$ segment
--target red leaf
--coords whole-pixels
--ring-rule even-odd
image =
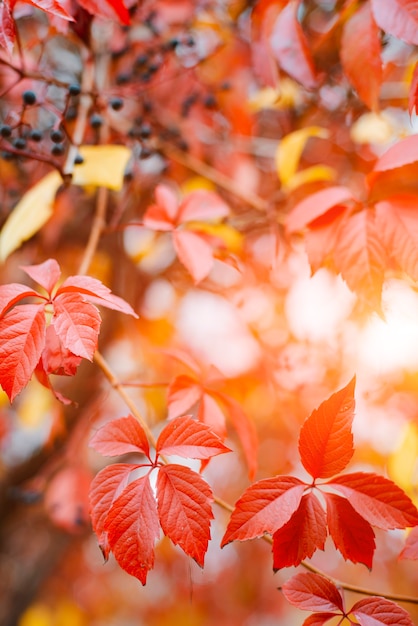
[[[365,599],[361,600],[354,604],[350,611],[357,619],[362,626],[377,626],[381,625],[400,626],[414,626],[409,614],[401,607],[393,602],[382,597],[371,596]]]
[[[130,16],[122,0],[77,0],[80,5],[90,14],[109,19],[114,19],[116,16],[123,25],[130,25]]]
[[[410,44],[418,44],[418,9],[415,0],[371,0],[371,4],[374,17],[379,27],[386,32]]]
[[[378,160],[375,164],[372,173],[368,177],[369,182],[372,184],[374,178],[373,173],[377,172],[381,172],[401,167],[418,161],[418,135],[416,134],[405,138],[397,142],[388,149]]]
[[[236,503],[220,547],[222,547],[234,540],[245,540],[259,537],[266,533],[273,534],[287,522],[299,506],[306,485],[298,479],[291,476],[278,476],[261,480],[250,486]]]
[[[21,269],[31,278],[45,289],[48,293],[50,295],[61,274],[60,267],[55,259],[49,259],[40,264],[29,266],[20,266]]]
[[[12,403],[16,396],[28,383],[41,356],[45,340],[45,323],[44,305],[26,304],[15,308],[0,320],[0,383]]]
[[[75,355],[91,360],[97,347],[98,337],[101,321],[100,314],[95,306],[85,301],[82,296],[76,293],[64,293],[54,299],[54,315],[51,322],[53,325],[58,336],[62,342],[65,348],[69,349]]]
[[[250,480],[253,480],[257,469],[258,449],[258,441],[257,432],[253,422],[234,399],[226,394],[217,391],[216,395],[226,407],[228,416],[231,421],[240,441],[246,462],[248,466],[248,472]]]
[[[18,302],[23,299],[29,297],[42,297],[40,294],[24,285],[17,283],[11,283],[0,286],[0,318],[11,308]]]
[[[213,498],[212,492],[208,484],[198,474],[187,467],[174,464],[169,464],[159,468],[157,483],[158,510],[161,526],[165,535],[182,548],[185,553],[191,557],[203,568],[204,560],[210,536],[210,523],[213,516],[211,505]]]
[[[337,242],[339,231],[348,217],[351,211],[343,206],[337,205],[324,214],[309,224],[309,230],[304,234],[305,247],[313,274],[321,267],[326,265],[327,259],[332,257]]]
[[[374,473],[358,472],[339,476],[326,483],[344,494],[357,512],[372,525],[386,530],[418,525],[418,511],[408,496],[392,481]]]
[[[271,48],[274,55],[282,69],[308,89],[313,89],[317,84],[315,68],[305,35],[297,19],[298,2],[290,1],[286,7],[282,10],[274,25],[270,39]]]
[[[325,513],[315,494],[309,493],[304,495],[298,508],[287,523],[274,533],[273,538],[273,569],[276,571],[284,567],[296,566],[300,564],[306,557],[310,558],[317,548],[323,550],[327,534]]]
[[[325,612],[343,612],[344,610],[342,597],[335,584],[326,578],[318,574],[312,573],[301,573],[294,576],[284,583],[282,587],[283,594],[291,604],[303,610]]]
[[[354,399],[355,377],[344,388],[333,394],[316,409],[312,413],[306,420],[301,429],[299,441],[299,451],[302,463],[305,468],[313,478],[328,478],[343,470],[351,459],[354,452],[351,428],[354,415],[355,403]]]
[[[410,116],[411,116],[415,108],[415,112],[418,113],[418,61],[414,67],[413,73],[409,90],[408,108]]]
[[[156,503],[150,483],[148,474],[134,481],[125,488],[121,494],[113,503],[105,521],[105,530],[108,534],[109,545],[120,566],[128,573],[139,579],[141,583],[145,585],[148,572],[154,566],[154,544],[159,535],[160,530]]]
[[[336,613],[329,613],[322,612],[320,613],[316,613],[310,616],[304,620],[302,626],[321,626],[337,615],[340,615]]]
[[[182,457],[198,459],[206,459],[224,453],[232,451],[224,445],[219,437],[212,432],[209,427],[202,423],[195,420],[189,416],[182,416],[174,419],[167,424],[160,434],[158,438],[156,450],[158,455],[177,455]]]
[[[177,197],[170,187],[161,184],[156,187],[155,192],[156,204],[149,207],[145,213],[143,219],[144,226],[153,230],[169,231],[174,229],[178,222],[178,213],[179,205]]]
[[[296,205],[287,217],[286,222],[287,231],[291,233],[299,231],[324,214],[332,208],[338,205],[353,199],[351,192],[347,187],[341,186],[333,186],[314,193],[310,195]]]
[[[214,192],[202,190],[196,190],[188,195],[181,204],[179,209],[178,222],[182,223],[195,220],[208,221],[216,220],[228,216],[230,212],[228,205],[222,199],[219,195]]]
[[[87,276],[69,276],[63,283],[57,291],[55,298],[65,293],[78,293],[86,296],[88,300],[94,303],[132,316],[138,319],[138,316],[127,302],[121,298],[111,293],[111,290],[97,279]]]
[[[9,4],[6,2],[2,2],[0,5],[0,47],[4,47],[11,56],[11,52],[12,53],[16,35],[16,31],[15,24]]]
[[[373,308],[380,309],[381,297],[384,276],[387,265],[387,254],[381,239],[381,234],[375,222],[374,212],[370,209],[365,209],[350,216],[344,223],[339,231],[333,252],[333,256],[336,269],[340,272],[350,289],[361,297]]]
[[[88,510],[88,496],[91,479],[91,475],[89,471],[82,467],[73,466],[64,468],[55,475],[50,482],[45,492],[45,496],[44,500],[46,509],[50,518],[55,525],[71,533],[77,533],[86,529],[89,521]]]
[[[42,369],[46,375],[53,374],[71,376],[75,375],[83,357],[75,356],[71,351],[64,347],[60,339],[57,334],[53,325],[49,325],[46,329],[45,346],[42,352]]]
[[[105,456],[116,456],[129,453],[142,453],[149,458],[149,445],[147,437],[140,423],[131,415],[109,421],[99,429],[90,440],[90,446]]]
[[[390,255],[395,259],[403,271],[410,275],[414,280],[418,279],[418,225],[417,196],[411,195],[398,195],[377,203],[375,208],[376,214],[376,223],[381,239],[386,246]]]
[[[46,12],[51,15],[55,15],[56,16],[70,21],[74,21],[74,18],[70,15],[67,12],[57,0],[24,0],[24,2],[42,10]]]
[[[342,35],[340,52],[343,69],[351,83],[356,90],[360,98],[370,109],[374,110],[378,108],[379,95],[382,79],[382,68],[380,35],[379,30],[374,20],[369,4],[363,4],[345,24]]]
[[[362,563],[371,570],[373,557],[375,548],[374,533],[370,525],[363,517],[359,515],[347,500],[337,495],[327,493],[323,493],[327,504],[327,521],[330,534],[334,542],[335,547],[340,551],[344,559],[352,561],[354,563]]]
[[[203,392],[200,384],[194,379],[189,376],[182,375],[175,378],[169,386],[167,402],[168,406],[168,418],[171,419],[186,413],[201,397]]]
[[[406,540],[405,545],[399,557],[401,559],[407,559],[418,560],[418,527],[416,527],[411,530]]]
[[[227,434],[225,420],[225,416],[217,401],[208,393],[203,393],[201,399],[197,416],[198,420],[207,426],[217,435],[223,440],[224,440]]]
[[[90,507],[90,513],[93,529],[96,534],[105,559],[107,560],[110,549],[107,539],[107,533],[105,530],[105,521],[111,506],[113,502],[127,485],[129,475],[137,466],[130,464],[112,464],[102,469],[94,478],[91,483],[89,495]]]
[[[181,262],[187,269],[196,284],[203,280],[210,272],[213,266],[214,261],[212,248],[203,237],[194,232],[187,230],[173,231],[173,244],[178,257]]]

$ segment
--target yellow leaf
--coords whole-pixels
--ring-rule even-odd
[[[408,423],[404,429],[403,436],[400,444],[396,450],[392,453],[388,460],[388,472],[391,479],[412,497],[415,488],[418,483],[418,426],[414,423]]]
[[[58,172],[54,171],[48,174],[29,190],[24,195],[15,207],[5,223],[0,233],[0,261],[4,261],[7,257],[25,241],[38,232],[51,216],[53,211],[53,205],[56,193],[62,183],[62,179]]]
[[[282,186],[286,191],[290,191],[304,184],[319,181],[333,180],[336,176],[336,171],[331,167],[324,165],[316,165],[295,173],[288,183]]]
[[[215,185],[211,181],[206,178],[200,176],[196,176],[188,179],[181,185],[181,190],[184,195],[191,193],[194,191],[198,190],[215,191],[216,189]]]
[[[83,186],[99,186],[118,191],[122,188],[123,184],[125,170],[132,153],[127,147],[120,145],[98,145],[96,146],[84,146],[80,147],[79,152],[85,161],[81,164],[75,166],[72,179],[72,184]]]
[[[52,626],[52,618],[50,609],[46,605],[39,603],[35,603],[28,607],[21,616],[18,623],[18,626]]]
[[[359,117],[353,124],[350,130],[350,134],[351,138],[355,143],[364,144],[370,143],[375,144],[386,144],[394,137],[394,129],[393,125],[388,117],[380,113],[368,112]]]
[[[299,105],[302,100],[300,86],[295,82],[288,78],[282,78],[278,88],[266,87],[259,90],[250,99],[248,104],[251,111],[254,112],[265,109],[276,109],[280,110],[293,108]]]
[[[242,235],[234,227],[221,223],[212,223],[194,221],[188,222],[185,226],[188,230],[192,230],[196,232],[204,233],[218,238],[222,240],[228,250],[235,252],[239,252],[242,247]]]
[[[328,138],[328,131],[322,127],[313,126],[301,129],[288,134],[279,143],[276,153],[276,166],[279,179],[283,185],[288,185],[298,168],[302,153],[309,138],[313,137]]]

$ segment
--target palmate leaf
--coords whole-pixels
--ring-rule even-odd
[[[213,499],[212,490],[203,478],[189,468],[175,464],[169,464],[159,468],[157,480],[158,513],[162,529],[165,535],[182,548],[185,553],[192,557],[202,568],[210,537],[210,523],[213,516],[211,505]]]
[[[110,421],[100,428],[92,437],[89,445],[105,456],[116,456],[129,453],[141,453],[149,458],[149,445],[147,437],[144,430],[138,421],[131,415],[116,419]]]
[[[29,381],[41,356],[45,340],[45,330],[46,324],[43,304],[24,304],[13,309],[6,315],[0,319],[0,384],[8,396],[11,402],[19,394]]]
[[[306,558],[310,558],[317,549],[323,550],[327,534],[325,512],[316,496],[312,492],[304,495],[298,508],[287,523],[274,533],[273,538],[273,568],[275,571],[284,567],[297,566]]]
[[[234,540],[245,540],[260,537],[265,533],[273,534],[287,522],[299,506],[306,485],[297,478],[290,476],[278,476],[261,480],[251,485],[236,503],[221,544],[221,548]]]
[[[357,513],[373,526],[387,530],[418,525],[418,511],[409,497],[392,481],[382,476],[373,473],[357,472],[335,477],[325,484],[344,494]]]
[[[160,434],[158,438],[156,450],[158,455],[175,455],[188,458],[200,459],[205,460],[217,455],[231,451],[228,447],[224,445],[219,437],[210,430],[208,426],[200,422],[195,420],[190,416],[183,416],[174,419],[167,424]]]
[[[120,566],[128,573],[139,579],[141,583],[145,586],[148,572],[154,566],[154,544],[160,533],[160,528],[156,503],[148,474],[130,483],[116,499],[111,506],[105,521],[104,530],[107,534],[110,548]]]
[[[347,386],[335,393],[312,412],[301,428],[299,442],[299,451],[303,465],[313,478],[328,478],[343,470],[351,459],[354,452],[353,439],[351,428],[354,415],[355,402],[354,398],[355,376]]]
[[[112,294],[111,290],[97,279],[89,276],[81,276],[77,275],[68,277],[62,284],[57,291],[55,297],[56,298],[66,293],[77,293],[82,295],[91,302],[132,316],[138,319],[138,316],[127,302],[121,298]]]

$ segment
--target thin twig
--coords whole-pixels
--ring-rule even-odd
[[[109,190],[104,187],[99,187],[97,190],[96,203],[96,210],[88,241],[79,267],[78,274],[83,274],[87,273],[93,258],[105,226],[105,220],[108,197],[109,197]]]

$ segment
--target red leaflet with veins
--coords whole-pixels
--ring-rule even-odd
[[[414,626],[409,614],[403,608],[391,601],[381,597],[372,597],[361,600],[354,604],[349,613],[354,615],[362,626]]]
[[[286,228],[289,233],[300,231],[312,222],[328,212],[332,208],[354,199],[352,193],[347,187],[341,186],[333,186],[311,194],[294,206],[286,219]]]
[[[379,27],[386,32],[393,36],[411,44],[418,44],[418,17],[416,9],[416,2],[409,0],[371,0],[371,5],[374,17]]]
[[[149,458],[149,444],[144,430],[138,421],[131,415],[110,421],[100,428],[90,440],[90,446],[103,455],[108,456],[117,456],[130,453],[141,453]]]
[[[169,422],[163,430],[158,438],[156,451],[158,455],[175,455],[188,458],[201,459],[207,459],[213,456],[232,451],[223,444],[220,438],[216,435],[205,425],[189,416],[183,416]]]
[[[282,588],[283,593],[288,601],[293,605],[301,609],[311,611],[330,612],[334,612],[338,613],[344,610],[343,599],[339,591],[334,583],[322,576],[314,573],[300,573],[285,582]]]
[[[343,470],[351,459],[354,451],[351,427],[354,415],[355,403],[354,398],[355,376],[347,386],[335,393],[328,399],[321,404],[319,408],[313,411],[310,417],[306,420],[301,429],[299,441],[299,451],[303,465],[313,478],[328,478]]]
[[[401,559],[407,559],[418,560],[418,526],[413,528],[409,534],[406,540],[405,545],[399,557]]]

